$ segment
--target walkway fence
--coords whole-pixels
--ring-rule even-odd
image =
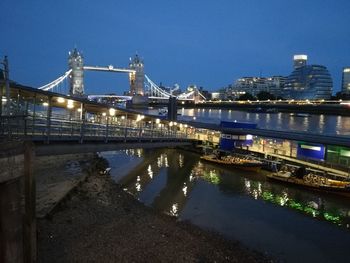
[[[61,116],[53,116],[49,118],[38,116],[34,118],[33,116],[18,115],[16,116],[1,116],[0,121],[1,125],[0,130],[0,136],[10,138],[20,138],[27,137],[34,141],[43,140],[47,142],[61,140],[76,141],[81,143],[85,141],[103,141],[107,142],[112,140],[129,139],[143,140],[143,138],[166,139],[185,139],[190,137],[187,133],[187,128],[180,129],[175,126],[171,126],[163,124],[157,125],[153,122],[146,122],[130,120],[126,120],[112,123],[105,122],[97,123],[93,121],[77,120],[70,120]]]

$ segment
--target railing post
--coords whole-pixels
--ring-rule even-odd
[[[34,94],[33,103],[33,112],[32,127],[32,136],[34,136],[35,126],[36,110],[36,93]]]
[[[80,141],[78,142],[83,143],[85,128],[85,121],[86,123],[85,118],[86,120],[85,115],[85,110],[83,102],[81,105],[81,119],[80,134]]]
[[[33,172],[33,164],[35,155],[33,145],[31,142],[24,142],[24,177],[25,199],[25,206],[24,229],[24,261],[29,263],[36,262],[37,253],[36,238],[36,197],[35,176]]]
[[[7,115],[10,115],[10,107],[11,103],[10,96],[10,82],[9,69],[9,65],[7,56],[4,57],[4,62],[2,63],[4,66],[4,71],[5,85],[6,103],[6,109],[5,111]],[[2,97],[1,98],[2,100]]]
[[[127,138],[127,114],[126,112],[125,121],[125,125],[124,130],[125,128],[124,133],[124,142],[126,142]]]
[[[139,139],[138,137],[139,141],[141,141],[142,131],[142,121],[141,119],[139,124],[140,126],[139,133],[139,137],[138,135]]]
[[[153,120],[151,120],[151,143],[153,140],[153,128],[154,124]]]
[[[52,97],[50,96],[48,96],[48,104],[47,115],[46,132],[46,143],[49,144],[50,140],[51,127],[51,123],[52,107]]]
[[[108,137],[109,133],[108,135],[109,131],[109,118],[110,117],[106,116],[107,122],[106,123],[105,138],[105,143],[109,142],[108,141]]]

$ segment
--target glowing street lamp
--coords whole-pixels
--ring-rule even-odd
[[[74,108],[74,101],[72,100],[67,100],[67,108],[71,109]]]
[[[115,116],[116,110],[114,108],[110,108],[109,111],[109,115],[111,116]]]
[[[61,97],[59,97],[58,99],[57,97],[57,102],[60,103],[64,103],[65,101],[65,99]]]

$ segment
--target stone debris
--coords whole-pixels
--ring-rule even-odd
[[[229,241],[214,233],[203,230],[187,222],[177,222],[176,218],[159,213],[135,200],[133,196],[123,191],[121,187],[112,180],[109,175],[101,175],[98,170],[91,173],[83,184],[79,185],[76,189],[58,210],[49,218],[38,220],[38,262],[273,262],[264,255],[246,248],[237,242]]]

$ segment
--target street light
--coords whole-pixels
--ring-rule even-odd
[[[116,112],[114,108],[110,108],[109,111],[109,115],[111,116],[115,116],[115,114]]]
[[[67,108],[70,109],[74,108],[74,101],[72,100],[67,100]]]
[[[3,62],[0,62],[0,64],[4,65],[4,76],[5,84],[6,102],[6,114],[9,114],[10,108],[10,93],[9,76],[9,69],[8,60],[7,56],[5,56]],[[0,88],[1,101],[0,110],[0,116],[2,113],[2,101],[3,103],[2,96],[3,96],[2,92],[2,88]]]
[[[65,101],[65,99],[61,97],[59,97],[58,99],[57,97],[57,102],[60,103],[64,103]]]

